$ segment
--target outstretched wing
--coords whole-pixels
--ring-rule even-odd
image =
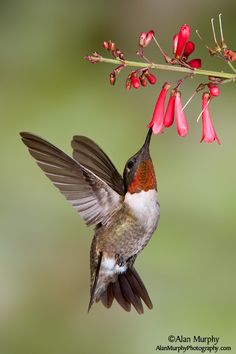
[[[89,138],[82,136],[74,136],[71,145],[73,149],[73,158],[77,161],[82,165],[87,168],[109,185],[109,186],[119,194],[124,196],[124,185],[123,180],[121,176],[109,158],[101,148]]]
[[[106,182],[109,177],[107,177],[104,170],[104,179],[96,175],[91,169],[91,172],[88,168],[67,155],[59,149],[45,140],[37,136],[30,133],[22,132],[21,135],[23,143],[28,147],[29,151],[45,174],[61,192],[79,213],[88,225],[92,224],[105,223],[113,211],[119,204],[122,200],[123,196],[112,189],[110,185]]]

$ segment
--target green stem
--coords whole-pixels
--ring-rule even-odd
[[[236,73],[236,71],[234,67],[231,62],[228,62],[229,67],[231,68],[234,73]]]
[[[124,64],[124,66],[129,66],[145,68],[146,67],[154,69],[169,71],[173,71],[177,72],[188,73],[195,75],[199,75],[217,77],[224,79],[228,79],[228,81],[236,81],[236,77],[235,73],[227,73],[208,70],[194,69],[190,69],[188,68],[171,65],[150,63],[151,64],[146,63],[131,61],[116,59],[92,56],[90,58],[94,60],[94,61],[121,65],[119,64]]]

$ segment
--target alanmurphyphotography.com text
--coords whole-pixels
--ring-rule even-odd
[[[224,345],[220,345],[220,337],[214,336],[215,335],[207,336],[194,335],[192,337],[180,335],[169,335],[167,339],[170,344],[166,345],[157,345],[155,349],[157,351],[167,351],[171,352],[171,351],[179,353],[192,352],[192,351],[196,352],[205,353],[216,353],[222,351],[231,351],[231,346]]]

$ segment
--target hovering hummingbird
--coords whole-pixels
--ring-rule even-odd
[[[152,130],[149,129],[144,143],[140,150],[127,161],[122,177],[106,154],[102,151],[100,147],[87,137],[81,136],[74,136],[71,144],[73,149],[73,159],[49,142],[33,134],[24,132],[20,133],[23,143],[28,147],[29,151],[45,174],[61,192],[83,218],[87,225],[95,225],[95,233],[91,245],[90,258],[91,281],[89,310],[94,302],[101,300],[105,307],[110,308],[114,298],[126,311],[130,311],[132,304],[139,314],[143,313],[142,301],[151,309],[152,303],[145,287],[133,264],[138,254],[147,244],[155,230],[159,221],[160,211],[155,174],[149,151]]]

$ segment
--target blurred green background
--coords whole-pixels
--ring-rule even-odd
[[[236,176],[235,153],[236,146],[235,99],[235,84],[222,86],[221,95],[211,103],[212,117],[222,145],[199,143],[202,125],[195,122],[200,110],[201,100],[198,96],[186,110],[190,126],[188,138],[180,139],[174,127],[152,140],[151,151],[157,175],[161,205],[161,218],[159,227],[148,246],[137,260],[136,266],[148,289],[155,308],[140,316],[134,311],[126,313],[115,303],[109,311],[97,303],[87,315],[89,295],[89,251],[93,230],[86,228],[82,220],[44,176],[20,141],[18,133],[23,130],[33,132],[47,139],[70,154],[70,140],[74,134],[88,135],[106,151],[121,172],[128,157],[138,150],[144,139],[147,124],[151,117],[157,95],[163,81],[180,78],[178,74],[158,73],[158,85],[128,92],[124,88],[125,73],[122,72],[115,87],[109,87],[108,76],[113,67],[107,64],[91,65],[82,58],[95,50],[101,51],[103,39],[113,39],[130,59],[135,57],[137,38],[141,31],[154,29],[165,50],[170,50],[173,36],[184,22],[192,26],[192,39],[197,43],[196,57],[202,57],[204,68],[230,71],[225,63],[215,58],[211,58],[194,33],[197,28],[206,40],[211,44],[210,19],[222,11],[225,36],[229,46],[235,50],[235,1],[168,1],[130,1],[20,0],[0,1],[0,91],[1,147],[0,280],[0,353],[4,354],[145,353],[153,353],[157,344],[168,345],[167,335],[204,336],[214,335],[220,337],[220,345],[236,346],[235,328],[236,324],[236,287],[235,280]],[[196,78],[185,83],[182,100],[186,101],[200,81]],[[159,53],[153,45],[146,52],[152,60],[162,62]]]

